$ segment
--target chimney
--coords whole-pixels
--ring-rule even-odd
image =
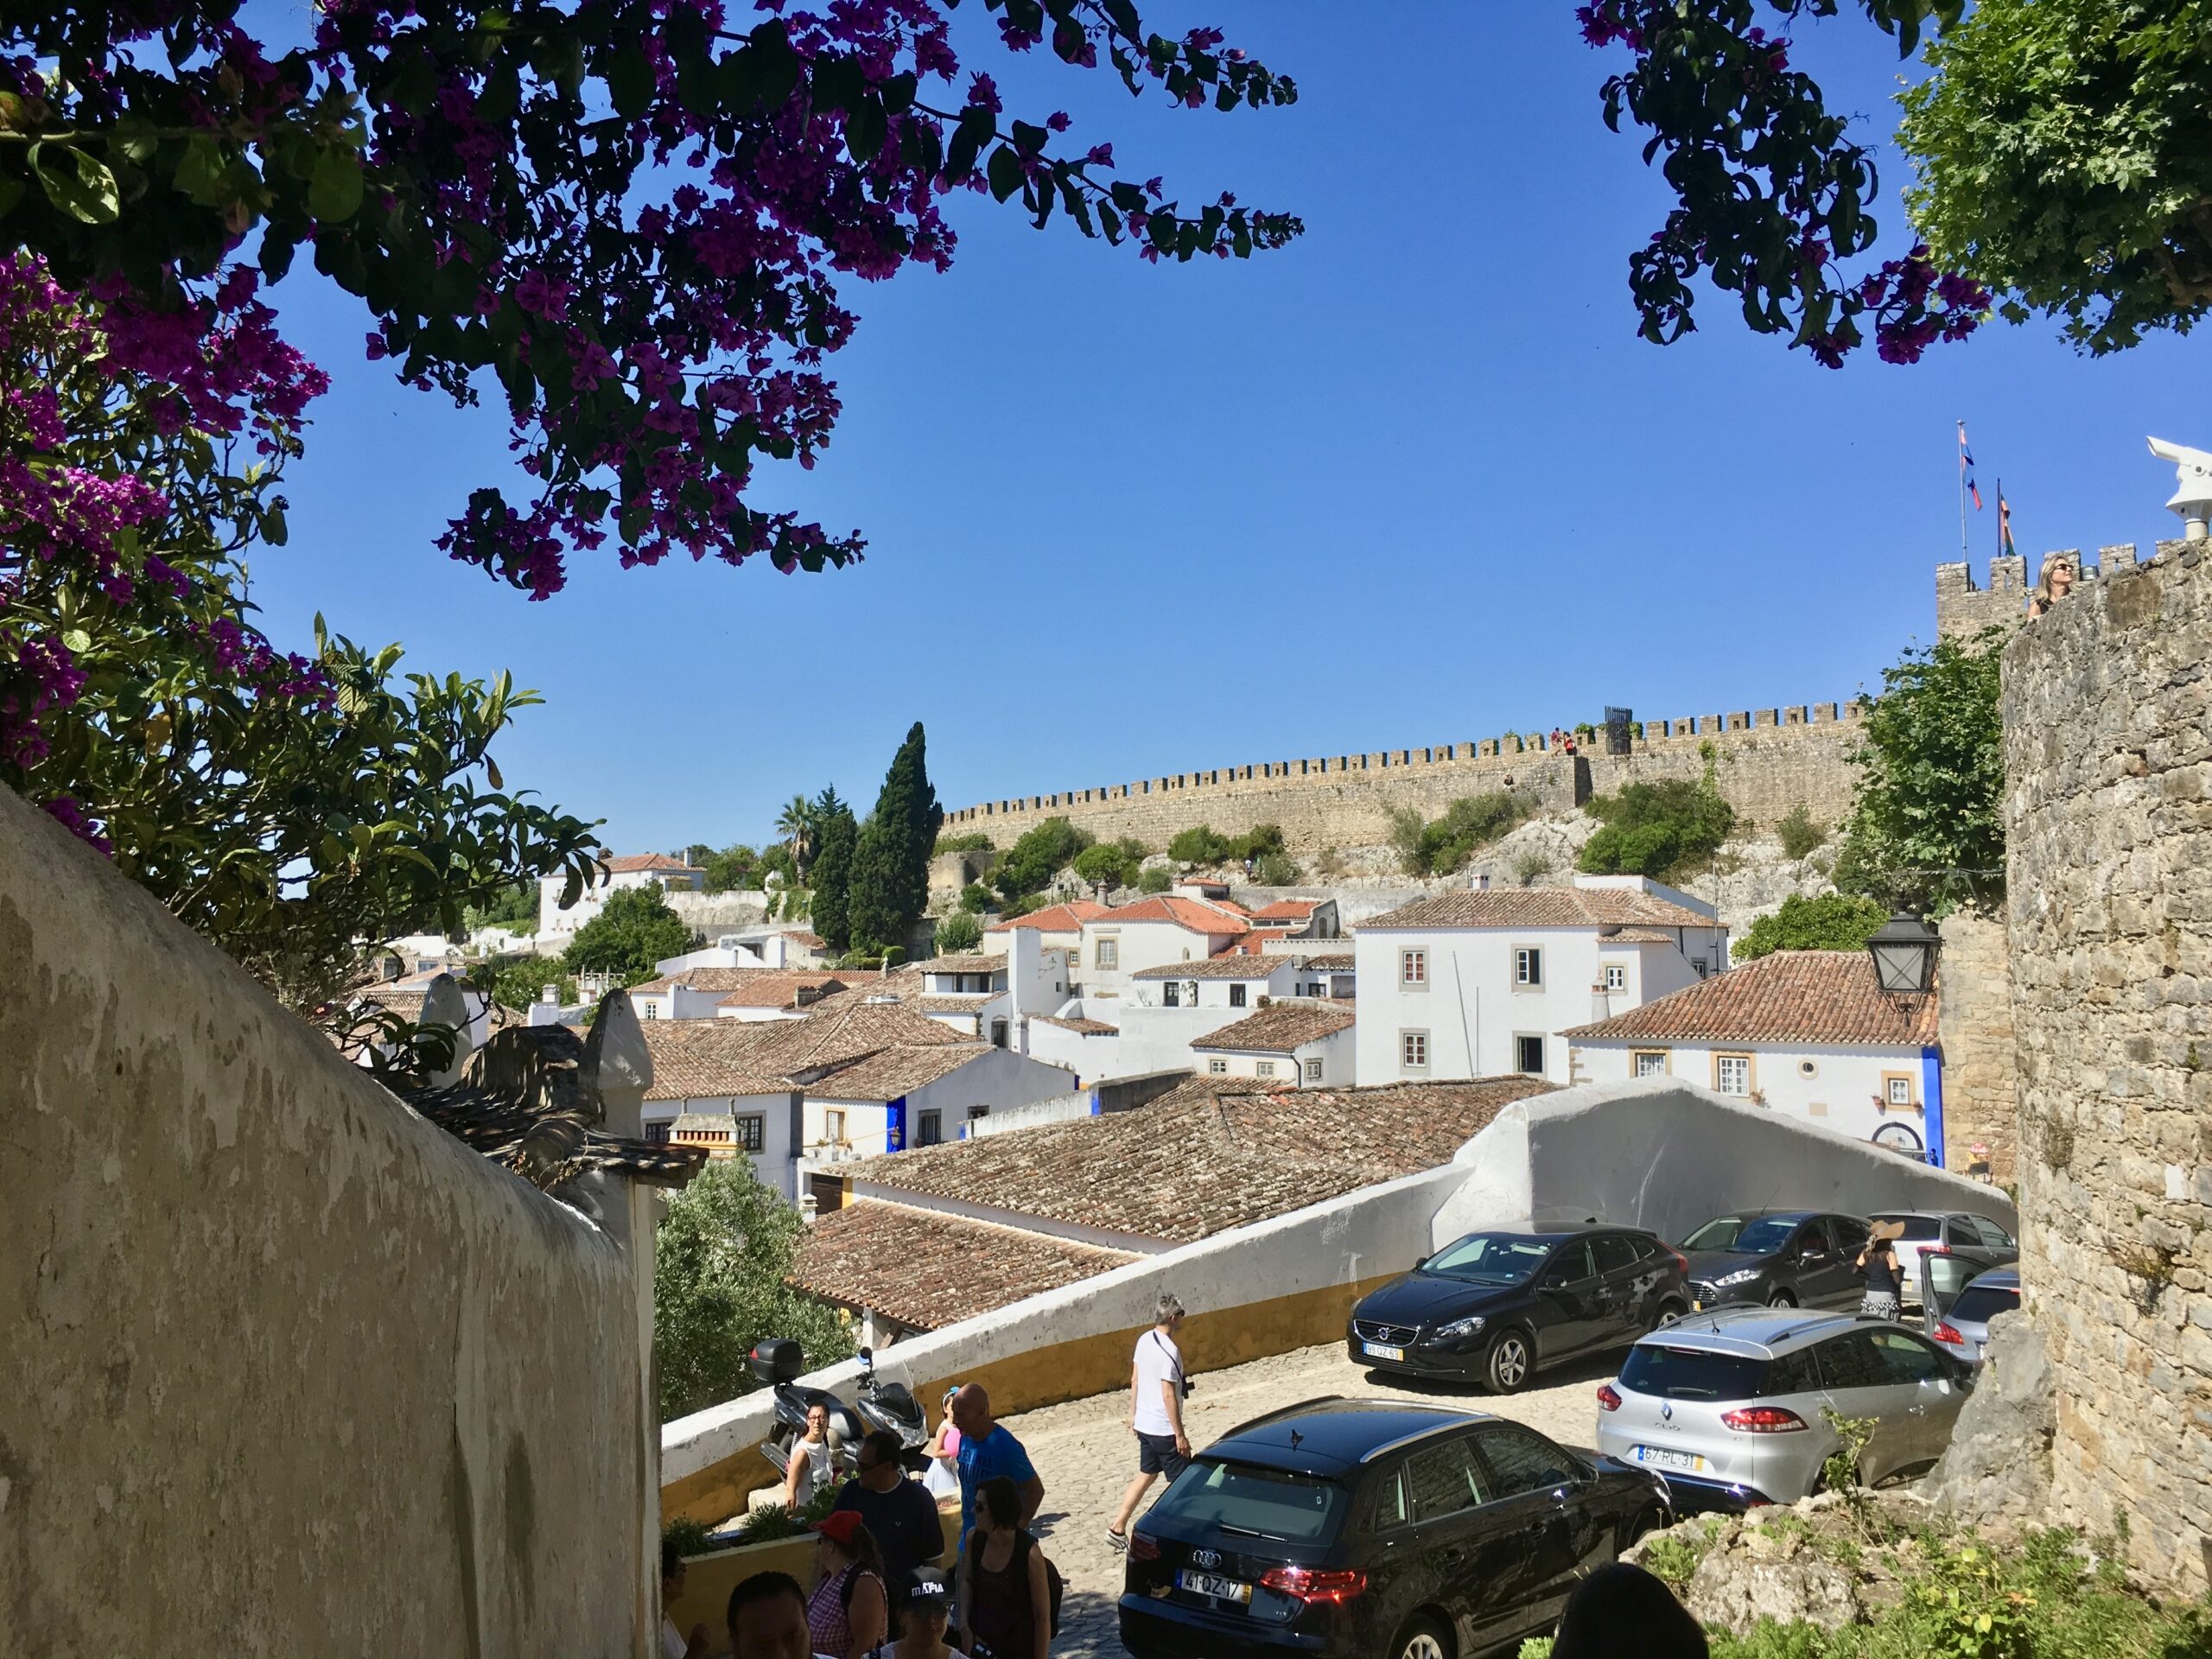
[[[1487,892],[1490,887],[1490,877],[1487,872],[1478,872],[1472,875],[1470,881],[1470,890],[1477,892]]]

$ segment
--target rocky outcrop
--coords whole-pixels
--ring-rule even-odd
[[[1861,1611],[1853,1576],[1841,1567],[1813,1553],[1807,1548],[1752,1527],[1741,1534],[1742,1548],[1716,1549],[1705,1557],[1681,1592],[1685,1605],[1701,1624],[1745,1636],[1764,1618],[1783,1624],[1800,1621],[1831,1630],[1857,1621]]]
[[[1982,1525],[2002,1519],[2030,1520],[2045,1516],[2050,1500],[2051,1452],[2056,1428],[2055,1381],[2041,1334],[2023,1313],[2001,1313],[1992,1322],[1988,1355],[1974,1392],[1960,1413],[1948,1452],[1923,1486],[1925,1494],[1936,1510],[1964,1524]]]

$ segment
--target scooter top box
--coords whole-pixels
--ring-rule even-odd
[[[804,1363],[799,1344],[796,1340],[783,1338],[766,1338],[756,1344],[750,1352],[748,1363],[752,1374],[761,1382],[772,1384],[788,1382],[800,1376]]]

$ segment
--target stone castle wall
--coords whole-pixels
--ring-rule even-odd
[[[2002,918],[1961,910],[1942,921],[1939,992],[1947,1168],[2009,1185],[2016,1179],[2017,1106],[2016,1046],[2005,928]]]
[[[1825,703],[1646,723],[1645,735],[1625,757],[1605,755],[1601,739],[1571,756],[1536,734],[1356,754],[1306,758],[1171,774],[1115,785],[989,802],[947,813],[944,834],[987,833],[1001,850],[1024,832],[1051,817],[1064,817],[1102,840],[1130,836],[1157,849],[1182,830],[1204,824],[1228,835],[1275,823],[1295,853],[1387,842],[1392,810],[1409,807],[1433,818],[1458,798],[1508,788],[1534,796],[1544,808],[1565,812],[1630,782],[1701,777],[1709,745],[1718,786],[1741,817],[1767,828],[1802,804],[1816,821],[1833,825],[1849,810],[1853,769],[1848,757],[1860,739],[1855,706]]]
[[[2125,1514],[2133,1566],[2201,1594],[2212,1574],[2212,550],[2200,543],[2162,543],[2152,563],[2115,568],[2010,641],[2004,663],[2009,927],[2019,1084],[2022,1260],[2029,1308],[2047,1344],[2058,1397],[2052,1493],[2065,1516],[2101,1530]]]
[[[2024,624],[2030,590],[2039,575],[2044,558],[2037,558],[2031,567],[2026,556],[2016,555],[1991,560],[1986,587],[1976,585],[1969,562],[1938,563],[1936,571],[1937,632],[1942,638],[1969,637],[1993,626],[2011,632]],[[2077,549],[2058,550],[2072,559],[2083,585],[2133,569],[2137,563],[2137,545],[2129,543],[2101,548],[2097,563],[2084,563]]]

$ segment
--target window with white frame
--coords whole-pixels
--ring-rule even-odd
[[[1095,966],[1100,970],[1111,970],[1118,968],[1118,939],[1110,938],[1102,938],[1096,941],[1094,958]]]
[[[1180,984],[1174,981],[1166,981],[1161,983],[1162,1006],[1166,1007],[1178,1007],[1181,1006]]]
[[[1304,1061],[1305,1080],[1308,1083],[1317,1083],[1322,1081],[1323,1072],[1323,1063],[1319,1058]]]
[[[846,1113],[840,1109],[825,1110],[824,1120],[824,1141],[833,1145],[842,1143],[845,1138],[846,1124]]]
[[[1668,1056],[1664,1051],[1638,1051],[1634,1052],[1632,1061],[1632,1075],[1637,1078],[1666,1075],[1668,1071]]]
[[[1217,1057],[1210,1058],[1208,1062],[1208,1072],[1212,1075],[1225,1075],[1228,1069],[1226,1058]]]
[[[1263,1077],[1273,1077],[1276,1073],[1276,1062],[1270,1060],[1260,1060],[1255,1063],[1255,1075]]]
[[[647,999],[642,1004],[643,1018],[649,1020],[655,1020],[658,1018],[658,1006],[656,1001]]]
[[[1515,1038],[1516,1070],[1522,1074],[1541,1076],[1545,1073],[1545,1059],[1546,1039],[1541,1034],[1517,1034]]]
[[[1543,982],[1542,950],[1541,947],[1526,946],[1515,948],[1513,954],[1514,964],[1514,982],[1516,988],[1534,989],[1541,988]]]
[[[735,1118],[736,1141],[747,1153],[760,1153],[765,1147],[765,1116],[759,1115],[742,1115]]]
[[[1891,1074],[1885,1077],[1886,1103],[1892,1108],[1909,1108],[1912,1103],[1911,1081],[1909,1076]]]
[[[1607,963],[1604,969],[1604,988],[1609,993],[1624,992],[1626,988],[1625,965],[1618,963]]]
[[[1715,1091],[1726,1096],[1748,1097],[1751,1091],[1751,1059],[1748,1055],[1722,1054],[1714,1056]]]
[[[1427,951],[1424,949],[1406,949],[1400,951],[1400,980],[1402,986],[1408,989],[1426,989],[1428,982]]]
[[[1425,1072],[1429,1067],[1429,1033],[1424,1030],[1401,1030],[1401,1070],[1408,1072]]]

